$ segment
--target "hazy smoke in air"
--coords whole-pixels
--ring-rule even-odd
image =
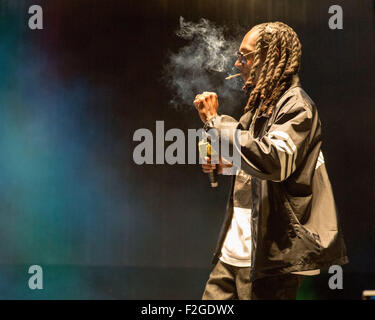
[[[171,104],[178,108],[192,107],[194,98],[198,93],[205,91],[213,91],[217,93],[219,97],[220,110],[230,110],[234,107],[238,107],[242,93],[241,88],[243,84],[240,78],[225,80],[224,78],[231,74],[238,73],[238,70],[233,67],[235,60],[235,53],[238,49],[240,41],[225,39],[223,27],[216,26],[208,20],[203,18],[197,23],[189,22],[180,16],[180,24],[179,28],[176,32],[177,36],[188,41],[187,45],[179,49],[179,51],[170,55],[168,63],[164,70],[168,85],[173,93]],[[243,33],[237,36],[243,36]]]

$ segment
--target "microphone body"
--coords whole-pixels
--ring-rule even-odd
[[[212,188],[214,188],[218,187],[217,174],[217,169],[214,169],[214,170],[208,173],[209,181]]]
[[[201,158],[209,157],[210,158],[217,155],[216,150],[212,150],[211,145],[207,140],[208,139],[203,139],[199,141],[198,146]],[[214,169],[214,170],[208,173],[209,182],[211,187],[213,188],[217,188],[219,184],[218,185],[217,176],[217,169]]]

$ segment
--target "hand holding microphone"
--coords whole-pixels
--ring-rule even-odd
[[[214,149],[213,151],[210,144],[205,138],[198,143],[199,151],[201,158],[205,159],[207,163],[202,163],[202,168],[203,172],[208,174],[211,187],[215,188],[218,187],[217,174],[222,174],[224,168],[229,168],[233,166],[232,163],[229,162],[220,157],[219,158],[219,163],[215,164],[211,163],[211,157],[218,157]]]
[[[206,139],[202,139],[198,144],[199,152],[202,159],[206,159],[204,160],[207,162],[202,164],[203,172],[207,173],[208,175],[211,187],[214,188],[218,187],[217,176],[216,178],[217,173],[216,164],[211,164],[211,157],[215,155],[217,159],[217,155],[214,149],[213,151],[210,144]]]
[[[211,186],[212,187],[217,187],[218,185],[217,178],[217,174],[222,174],[224,168],[231,168],[233,165],[230,163],[224,163],[224,161],[221,157],[219,160],[219,164],[212,164],[209,157],[206,157],[207,164],[202,164],[202,169],[204,173],[208,173]],[[216,181],[216,186],[215,184]]]

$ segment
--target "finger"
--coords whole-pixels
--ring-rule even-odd
[[[199,98],[195,100],[194,101],[193,103],[197,110],[200,110],[204,108],[204,104],[205,102],[204,98],[200,97],[202,98]]]
[[[204,99],[202,100],[207,101],[211,99],[211,95],[207,93],[205,93],[201,95],[201,99]]]
[[[203,91],[203,94],[215,96],[217,96],[217,93],[215,92],[209,92],[205,91],[204,93]]]
[[[220,160],[220,164],[227,165],[225,164],[230,164],[232,163],[228,160],[222,157],[220,157],[219,162]]]
[[[203,167],[202,165],[202,171],[205,172],[211,172],[215,170],[216,168],[215,164],[214,166],[207,167]]]
[[[202,164],[202,168],[205,169],[210,170],[211,169],[215,169],[216,167],[216,165],[214,164]]]
[[[228,168],[233,166],[233,164],[231,163],[227,164],[222,164],[222,167]]]
[[[194,100],[193,105],[194,103],[194,105],[197,110],[201,110],[203,108],[202,103],[202,101],[200,100]]]
[[[213,98],[217,99],[217,93],[213,92],[204,92],[202,95],[209,98]]]

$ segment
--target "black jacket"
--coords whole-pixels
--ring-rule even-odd
[[[327,173],[321,148],[322,141],[320,120],[314,103],[302,88],[296,74],[289,89],[282,95],[274,109],[271,117],[259,114],[254,124],[254,128],[249,127],[255,111],[249,111],[242,116],[239,122],[227,115],[220,115],[213,118],[205,125],[205,129],[216,128],[220,139],[228,139],[231,146],[235,146],[232,134],[223,134],[239,128],[239,139],[241,158],[241,173],[233,177],[226,214],[212,262],[215,264],[220,256],[223,243],[232,219],[233,209],[233,194],[237,192],[235,206],[250,205],[252,209],[251,228],[252,233],[251,281],[267,276],[293,272],[324,268],[337,264],[346,264],[348,260],[330,182]]]

